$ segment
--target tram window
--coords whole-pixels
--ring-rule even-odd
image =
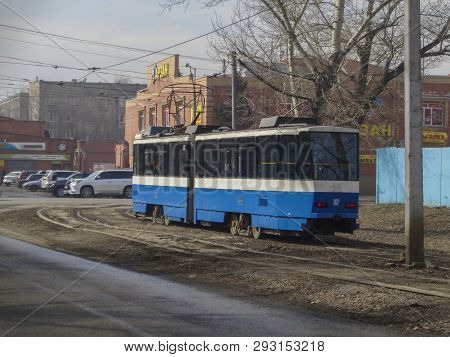
[[[256,178],[257,154],[255,137],[245,137],[239,139],[239,168],[238,177],[243,178]]]
[[[188,147],[189,143],[185,142],[174,142],[168,144],[169,148],[169,155],[170,159],[169,164],[169,176],[174,177],[187,177],[189,170],[189,166],[188,168],[189,162]]]
[[[133,147],[133,171],[134,175],[143,175],[144,173],[144,146],[142,145],[135,144]]]
[[[209,140],[205,141],[197,141],[197,156],[196,165],[197,177],[215,178],[220,176],[218,175],[219,167],[219,149],[217,140]]]
[[[144,175],[151,176],[158,176],[159,168],[159,162],[157,152],[157,148],[155,144],[145,144],[144,153]]]
[[[237,177],[238,173],[238,168],[239,160],[238,156],[237,143],[235,138],[230,138],[220,140],[220,154],[219,161],[220,159],[219,168],[219,173],[220,177],[224,177],[233,178]]]
[[[179,169],[180,167],[179,176],[182,177],[187,177],[189,176],[190,168],[190,154],[189,156],[190,150],[190,144],[187,142],[185,142],[180,144],[179,159],[179,164],[180,162]]]
[[[358,139],[357,134],[349,133],[337,133],[311,132],[310,136],[312,152],[310,156],[311,160],[310,162],[313,168],[313,177],[317,180],[332,180],[353,181],[358,180]]]
[[[157,144],[158,152],[158,156],[159,168],[158,175],[161,176],[168,176],[169,172],[169,167],[170,159],[169,152],[168,143],[159,143]]]
[[[177,142],[170,142],[172,143],[168,143],[170,162],[169,160],[169,176],[174,177],[180,177],[180,152],[181,144]]]
[[[277,178],[277,168],[279,161],[279,149],[277,141],[277,137],[275,136],[270,136],[258,137],[258,146],[259,150],[258,157],[258,178],[266,178],[270,179]]]
[[[309,138],[309,134],[305,132],[300,133],[298,144],[298,166],[297,170],[298,170],[299,179],[314,179],[314,168],[312,162],[312,152]]]
[[[279,154],[278,175],[278,179],[298,179],[299,177],[297,168],[299,159],[297,154],[298,150],[298,140],[296,135],[283,135],[279,137],[278,144]]]

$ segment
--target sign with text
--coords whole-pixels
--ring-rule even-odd
[[[27,160],[48,161],[66,161],[70,160],[70,155],[66,155],[40,154],[0,154],[0,160]]]
[[[360,163],[365,164],[375,164],[376,162],[376,155],[365,154],[361,154],[359,158]]]
[[[360,127],[360,135],[363,136],[373,136],[388,137],[392,137],[393,135],[392,126],[389,124],[362,124]]]
[[[448,139],[448,134],[444,132],[430,131],[423,131],[422,134],[422,142],[429,143],[442,144],[446,144]]]

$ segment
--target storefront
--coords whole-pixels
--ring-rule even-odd
[[[36,121],[20,121],[9,118],[2,117],[0,120],[0,171],[5,172],[25,170],[64,169],[71,169],[73,165],[73,153],[76,144],[74,140],[66,139],[52,139],[47,136],[44,127],[45,123]]]

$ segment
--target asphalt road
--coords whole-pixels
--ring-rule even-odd
[[[158,277],[125,270],[36,246],[28,243],[0,236],[0,335],[13,336],[313,336],[382,335],[388,332],[378,327],[368,326],[362,323],[330,317],[319,316],[297,309],[284,309],[217,293],[205,289],[168,280]]]
[[[121,198],[105,197],[98,197],[87,199],[76,197],[70,197],[68,196],[61,198],[53,196],[51,193],[43,191],[31,192],[25,189],[20,189],[14,186],[0,186],[0,206],[8,207],[13,206],[38,204],[43,206],[48,205],[54,206],[102,204],[131,204],[131,200]]]

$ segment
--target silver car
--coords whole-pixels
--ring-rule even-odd
[[[21,172],[22,171],[14,171],[16,172],[11,172],[4,176],[3,181],[3,185],[8,186],[17,184],[18,177],[20,176]]]
[[[115,170],[108,170],[96,171],[86,178],[79,180],[75,180],[70,183],[70,189],[69,193],[72,195],[78,195],[84,198],[89,198],[95,195],[120,195],[126,198],[131,198],[132,192],[132,170],[121,170],[117,169]]]
[[[63,179],[68,177],[77,172],[76,171],[62,170],[52,170],[48,172],[47,172],[43,178],[41,180],[41,189],[47,190],[50,191],[55,183],[58,179]]]

